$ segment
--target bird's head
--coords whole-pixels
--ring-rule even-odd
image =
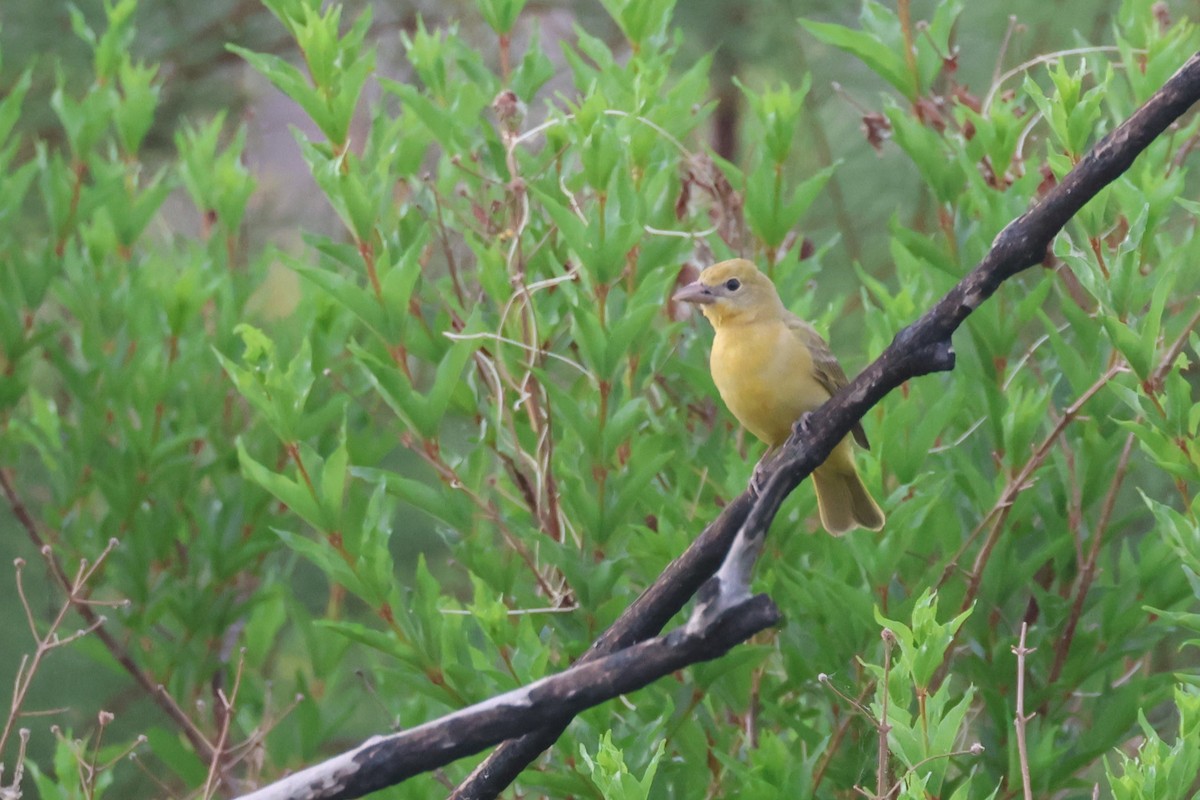
[[[714,326],[746,322],[783,313],[784,308],[773,284],[752,262],[744,259],[733,259],[712,265],[701,272],[698,279],[679,290],[672,299],[696,304]]]

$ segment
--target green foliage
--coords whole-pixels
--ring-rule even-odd
[[[527,0],[477,0],[477,6],[482,17],[495,33],[505,36],[511,32],[525,5]]]
[[[859,19],[862,29],[852,29],[844,26],[812,20],[800,20],[800,24],[813,36],[858,58],[910,102],[915,102],[929,93],[935,79],[941,76],[945,67],[944,58],[950,51],[952,28],[964,8],[961,2],[939,3],[933,16],[920,31],[908,26],[897,12],[874,0],[864,0]]]
[[[247,60],[279,89],[301,106],[328,139],[327,156],[336,159],[345,154],[350,123],[366,81],[374,68],[374,49],[363,45],[371,20],[369,13],[363,12],[344,36],[339,35],[342,6],[332,5],[323,13],[319,4],[296,0],[272,0],[265,4],[295,39],[304,59],[308,74],[278,56],[253,52],[231,44],[230,49]]]
[[[222,644],[227,632],[249,613],[280,567],[262,563],[275,540],[260,524],[274,517],[267,493],[245,482],[238,473],[234,435],[251,427],[211,352],[234,347],[233,331],[262,275],[262,262],[242,256],[235,242],[253,180],[239,165],[243,140],[209,128],[203,154],[192,153],[191,166],[150,166],[138,158],[157,103],[156,68],[137,65],[126,49],[137,4],[125,1],[108,7],[109,26],[93,34],[76,14],[74,31],[94,50],[94,81],[78,92],[61,79],[49,102],[59,114],[62,147],[0,145],[2,279],[0,459],[17,479],[18,491],[69,576],[80,558],[93,560],[111,538],[121,543],[88,593],[107,610],[113,639],[129,643],[132,663],[185,708],[211,696],[206,684],[238,658]],[[67,738],[60,739],[52,767],[33,774],[43,797],[95,796],[114,779],[108,755]],[[182,181],[192,192],[214,198],[202,211],[213,223],[202,238],[173,242],[159,237],[167,195]],[[9,137],[30,81],[27,72],[0,107],[0,130]],[[106,667],[97,676],[122,669],[92,637],[77,643]],[[191,786],[196,772],[177,772],[164,748],[165,778]],[[44,750],[47,725],[35,727],[31,748]],[[91,725],[98,708],[72,717],[79,728]],[[8,592],[7,614],[20,615],[17,596]],[[227,165],[214,171],[196,158]],[[10,652],[21,653],[24,643],[15,640]]]
[[[614,746],[611,740],[611,734],[606,733],[600,738],[599,749],[593,757],[581,744],[580,756],[587,768],[598,792],[598,796],[615,800],[645,800],[651,796],[650,791],[659,762],[664,752],[665,742],[660,741],[641,779],[634,777],[625,764],[622,752]]]
[[[1200,695],[1194,687],[1176,689],[1175,704],[1180,716],[1178,738],[1174,745],[1168,746],[1147,721],[1144,713],[1139,713],[1139,725],[1145,739],[1137,749],[1136,758],[1123,753],[1119,754],[1120,774],[1106,763],[1106,774],[1115,800],[1164,800],[1187,797],[1200,771]]]
[[[101,712],[98,731],[91,741],[72,738],[71,731],[57,732],[53,762],[54,774],[46,774],[32,761],[28,766],[35,785],[42,800],[96,800],[113,794],[114,780],[113,764],[128,755],[132,748],[122,745],[101,746],[100,740],[105,726],[112,718],[107,712]]]
[[[891,225],[868,231],[889,259],[852,264],[838,233],[811,222],[835,193],[838,162],[810,163],[815,81],[741,78],[743,152],[728,160],[706,151],[711,60],[685,64],[670,1],[604,0],[618,44],[577,29],[560,56],[543,51],[532,8],[519,0],[477,0],[482,44],[460,26],[418,20],[399,37],[411,79],[379,78],[369,12],[346,24],[341,5],[307,0],[267,2],[296,57],[230,47],[313,121],[294,138],[335,233],[305,232],[300,246],[260,249],[246,132],[218,117],[179,126],[169,157],[146,156],[170,73],[130,55],[140,6],[120,0],[99,27],[74,13],[71,27],[93,54],[87,85],[45,67],[13,77],[0,105],[0,449],[20,502],[66,572],[120,540],[87,596],[111,604],[107,643],[87,634],[72,645],[119,679],[164,686],[151,721],[54,741],[37,726],[29,775],[43,797],[115,796],[140,780],[98,736],[121,737],[180,796],[224,777],[262,783],[369,734],[415,725],[568,667],[747,482],[757,451],[719,405],[707,371],[707,324],[668,299],[688,268],[743,254],[768,268],[789,306],[827,333],[851,374],[978,262],[999,233],[1200,46],[1191,23],[1161,24],[1145,0],[1129,0],[1115,19],[1111,49],[1029,64],[983,88],[959,83],[958,60],[994,61],[997,53],[957,53],[954,38],[966,5],[941,2],[927,22],[867,1],[855,28],[804,20],[801,35],[857,58],[885,94],[871,119],[892,141],[878,145],[921,185],[919,196],[891,197]],[[1097,783],[1116,797],[1183,797],[1197,769],[1194,646],[1200,635],[1200,481],[1196,211],[1187,147],[1200,123],[1187,117],[1068,225],[1043,267],[1017,276],[971,316],[956,340],[957,370],[907,383],[865,419],[873,449],[857,452],[861,471],[889,515],[883,534],[815,535],[815,498],[803,485],[779,515],[757,578],[785,610],[787,624],[718,660],[581,715],[552,753],[519,778],[519,792],[557,797],[854,796],[856,789],[913,798],[1016,796],[1026,768],[1036,796],[1090,797]],[[57,136],[33,139],[21,128],[38,80],[47,86]],[[1027,751],[1016,745],[1016,644],[1023,621],[1030,626],[1024,677]],[[296,307],[262,313],[278,263],[303,287]],[[392,791],[395,797],[444,796],[445,788],[424,776]],[[836,304],[829,286],[852,275],[862,288]],[[219,774],[198,741],[227,745]],[[473,768],[469,759],[442,772],[456,782]],[[1158,738],[1179,717],[1177,744]]]
[[[969,609],[943,624],[936,621],[937,597],[927,590],[914,604],[912,626],[886,619],[876,611],[877,621],[884,626],[885,649],[890,651],[892,638],[900,645],[899,657],[882,665],[866,664],[868,672],[875,677],[877,698],[874,704],[874,717],[886,721],[889,748],[910,773],[903,777],[912,791],[912,780],[919,778],[921,791],[937,796],[943,783],[949,758],[967,754],[953,752],[964,735],[964,719],[976,697],[973,688],[961,689],[946,681],[931,690],[935,675],[946,661],[947,651],[962,624],[970,615]]]

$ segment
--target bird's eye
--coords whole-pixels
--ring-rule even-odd
[[[736,291],[741,285],[739,280],[735,278],[731,278],[725,282],[725,288],[730,291]]]

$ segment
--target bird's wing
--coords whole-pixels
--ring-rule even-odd
[[[790,331],[799,338],[811,353],[815,378],[832,395],[850,381],[826,342],[811,325],[793,314],[786,313],[785,322]],[[869,443],[861,423],[857,423],[851,431],[857,443],[868,450]]]

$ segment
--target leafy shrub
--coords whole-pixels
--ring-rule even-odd
[[[312,118],[316,133],[295,135],[317,188],[343,227],[336,236],[308,233],[298,254],[247,246],[246,211],[255,183],[241,161],[246,138],[219,119],[180,128],[173,158],[158,166],[141,154],[163,77],[128,54],[136,3],[120,0],[100,33],[75,20],[93,55],[91,86],[53,93],[63,144],[25,141],[16,128],[32,78],[23,72],[0,105],[0,443],[9,503],[65,576],[119,542],[73,596],[86,604],[124,603],[72,647],[133,679],[162,712],[122,735],[171,787],[245,789],[339,749],[344,738],[417,724],[567,667],[747,481],[757,451],[717,404],[706,366],[707,327],[667,300],[687,269],[742,254],[769,270],[791,308],[824,330],[845,317],[858,338],[833,337],[845,364],[862,364],[981,258],[998,232],[1197,50],[1196,28],[1130,0],[1115,21],[1114,54],[1096,48],[1012,71],[980,97],[958,83],[952,33],[962,5],[943,2],[925,27],[867,1],[858,29],[804,21],[808,36],[860,59],[892,92],[866,120],[880,146],[899,147],[924,185],[920,198],[895,198],[888,264],[848,264],[835,235],[805,227],[836,169],[795,170],[810,83],[744,85],[746,154],[734,164],[705,151],[710,60],[681,66],[670,0],[604,0],[625,41],[618,50],[578,28],[557,65],[536,34],[521,48],[513,31],[532,13],[518,0],[479,0],[480,17],[494,30],[499,65],[451,28],[416,27],[402,38],[412,80],[375,79],[370,17],[307,0],[267,0],[303,58],[235,50]],[[786,625],[717,661],[580,716],[549,758],[521,776],[522,791],[558,797],[852,796],[854,787],[898,786],[899,797],[1013,796],[1027,768],[1034,796],[1089,796],[1100,781],[1117,797],[1184,797],[1198,757],[1188,652],[1200,571],[1197,519],[1196,242],[1187,160],[1198,122],[1187,118],[1069,224],[1042,268],[1016,277],[967,321],[954,373],[913,381],[867,416],[873,448],[859,463],[890,517],[883,535],[814,536],[815,499],[801,486],[777,522],[758,580],[786,612]],[[112,745],[90,709],[74,711],[56,756],[30,768],[42,796],[98,796],[114,780],[106,765],[130,745]],[[301,277],[303,298],[282,320],[256,311],[276,260]],[[1013,736],[1021,623],[1029,624],[1024,690],[1026,757]],[[835,305],[813,285],[850,266],[862,288]],[[191,200],[190,235],[163,205],[172,191]],[[391,790],[395,798],[443,793],[426,777]],[[1157,739],[1178,708],[1182,721],[1176,745]],[[472,767],[460,761],[437,776],[454,784]],[[0,753],[14,754],[14,715],[0,740]],[[877,718],[890,729],[880,755]]]

